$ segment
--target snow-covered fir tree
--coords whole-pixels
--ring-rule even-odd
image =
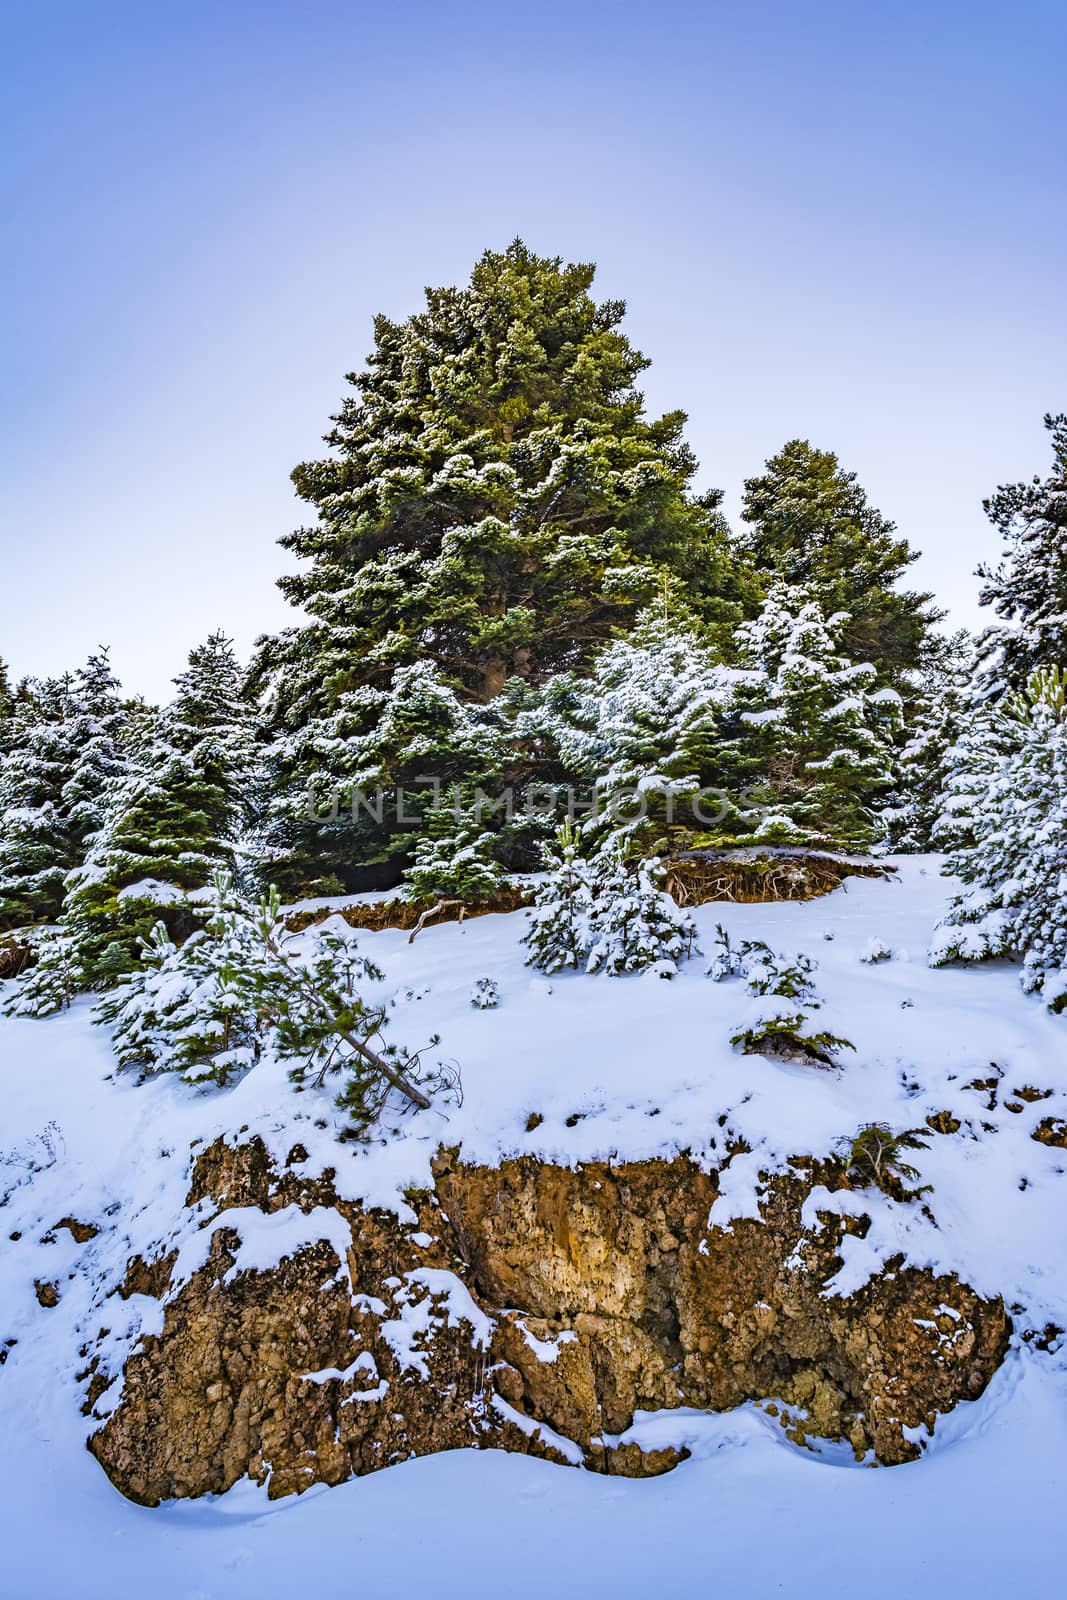
[[[593,861],[593,898],[591,918],[591,940],[586,970],[614,975],[651,970],[661,977],[670,978],[695,949],[697,931],[691,917],[662,886],[665,868],[655,858],[628,860],[612,841]]]
[[[141,740],[129,775],[113,793],[102,825],[94,836],[83,864],[68,875],[64,919],[77,944],[84,969],[91,983],[106,983],[135,964],[139,948],[160,916],[175,933],[187,933],[196,921],[188,896],[208,884],[219,867],[238,868],[240,840],[252,822],[257,798],[257,759],[252,712],[243,695],[241,671],[229,640],[218,632],[190,653],[188,668],[175,680],[177,693]]]
[[[977,573],[984,579],[980,602],[993,608],[1000,621],[988,629],[979,641],[983,663],[976,689],[981,698],[996,698],[1005,693],[1023,691],[1035,667],[1061,665],[1067,661],[1067,414],[1047,415],[1043,421],[1052,438],[1053,466],[1047,478],[1036,476],[1028,483],[1003,484],[985,504],[985,510],[1007,546],[1004,558],[997,566],[981,565]]]
[[[545,876],[537,885],[533,907],[528,913],[528,928],[523,940],[529,952],[525,962],[548,974],[563,970],[581,970],[585,967],[592,941],[591,924],[593,897],[593,874],[589,864],[580,853],[580,834],[572,822],[561,826],[554,841],[542,848]]]
[[[125,771],[126,712],[105,651],[100,651],[77,673],[39,683],[17,702],[7,730],[8,748],[0,764],[0,926],[56,920],[61,912],[66,875],[83,861],[89,842],[101,825],[107,800]]]
[[[501,253],[486,252],[465,287],[428,290],[426,309],[401,323],[377,318],[374,350],[326,438],[335,454],[293,472],[298,492],[317,512],[317,522],[282,541],[308,565],[280,587],[312,620],[261,644],[254,679],[265,688],[269,727],[285,744],[282,789],[291,794],[324,782],[343,786],[352,766],[347,741],[366,736],[375,696],[388,693],[397,668],[424,662],[466,701],[492,702],[512,678],[537,683],[562,670],[579,669],[669,583],[682,584],[702,619],[731,619],[748,593],[713,492],[697,499],[689,491],[696,464],[683,439],[683,413],[647,419],[636,380],[647,363],[621,332],[622,302],[597,302],[590,293],[595,269],[537,256],[518,240]],[[362,839],[329,823],[297,830],[286,815],[271,843],[289,883],[309,883],[361,859]],[[444,784],[473,774],[428,770]],[[404,761],[403,746],[385,753],[387,767]]]
[[[663,977],[671,977],[695,947],[696,930],[691,918],[662,886],[665,869],[656,858],[627,857],[622,839],[611,833],[591,857],[580,854],[581,833],[571,822],[560,828],[555,845],[544,849],[546,876],[539,884],[523,942],[528,948],[527,964],[549,973],[570,969],[615,975],[654,969]]]
[[[969,839],[948,858],[948,869],[968,886],[954,901],[935,934],[931,957],[934,964],[1006,956],[1023,960],[1022,986],[1029,992],[1037,991],[1057,1010],[1067,1003],[1067,669],[1047,667],[1034,669],[1023,693],[1009,693],[993,714],[1002,754],[987,741],[984,772],[974,762],[967,777],[976,794],[969,812]]]
[[[414,847],[413,859],[404,876],[405,885],[415,900],[428,901],[450,896],[474,904],[491,900],[503,881],[504,873],[495,853],[499,835],[481,826],[476,813],[469,822],[464,808],[464,791],[456,789],[446,804],[427,813]]]
[[[0,656],[0,758],[7,745],[7,734],[15,708],[15,697],[11,686],[9,672],[6,662]]]
[[[831,844],[862,846],[875,836],[874,802],[892,783],[890,739],[900,720],[900,696],[891,687],[877,687],[877,672],[871,663],[851,661],[840,652],[839,640],[847,620],[843,613],[827,618],[805,591],[778,584],[772,589],[758,617],[736,630],[741,664],[755,675],[738,693],[742,742],[748,745],[762,775],[749,793],[750,804],[762,806],[763,816],[752,836],[774,844],[821,840]]]
[[[700,812],[692,807],[699,790],[715,786],[725,794],[740,783],[736,747],[721,736],[722,719],[735,700],[739,685],[755,677],[724,666],[689,617],[658,609],[644,616],[631,636],[612,642],[597,658],[587,679],[563,674],[549,684],[539,705],[518,719],[519,733],[551,739],[564,774],[596,804],[583,826],[587,838],[601,841],[611,832],[625,848],[641,848],[647,853],[662,850],[670,837],[700,828]]]
[[[807,440],[793,440],[766,463],[763,474],[746,480],[742,517],[745,527],[739,534],[740,547],[769,585],[778,582],[805,588],[827,616],[848,613],[841,630],[840,649],[850,660],[874,664],[880,684],[889,684],[908,694],[908,674],[920,665],[929,628],[942,614],[930,606],[931,595],[900,589],[899,582],[919,553],[895,535],[895,525],[870,504],[854,473],[842,470],[834,453],[815,449]]]
[[[369,864],[388,863],[411,854],[431,814],[440,810],[443,796],[462,784],[473,798],[477,790],[495,796],[509,759],[509,740],[501,710],[465,702],[430,662],[422,661],[399,667],[386,688],[366,685],[339,693],[330,714],[276,733],[265,755],[270,796],[265,845],[266,873],[286,889],[314,886],[319,893],[364,886],[359,872]],[[453,840],[466,830],[469,819],[460,814],[452,831]],[[445,833],[439,826],[436,841],[445,843]]]
[[[368,997],[369,987],[381,981],[381,971],[361,953],[354,932],[339,917],[300,935],[287,930],[276,889],[256,903],[240,891],[227,872],[218,871],[204,897],[204,925],[177,945],[160,921],[142,945],[142,961],[97,1003],[96,1020],[110,1027],[119,1063],[150,1073],[174,1070],[190,1081],[224,1083],[271,1053],[290,1063],[290,1077],[301,1087],[318,1087],[337,1074],[343,1079],[337,1100],[360,1130],[378,1117],[392,1094],[406,1107],[428,1108],[431,1093],[455,1086],[454,1070],[424,1066],[420,1055],[384,1039],[388,1007]]]
[[[963,629],[952,636],[935,638],[924,662],[908,705],[906,737],[895,754],[894,786],[883,807],[881,817],[891,848],[904,853],[946,848],[949,842],[944,789],[947,753],[968,737],[972,714],[969,689],[973,660],[973,641]]]

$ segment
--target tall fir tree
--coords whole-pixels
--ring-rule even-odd
[[[996,698],[1006,692],[1022,692],[1035,668],[1067,663],[1067,414],[1046,415],[1043,423],[1052,436],[1053,468],[1047,479],[1036,476],[1028,483],[1003,484],[983,505],[1006,545],[1005,558],[997,566],[981,565],[977,573],[984,581],[980,596],[981,604],[991,606],[1001,621],[988,629],[979,641],[984,663],[976,688],[981,698]]]
[[[983,742],[983,760],[975,761],[973,752],[956,752],[956,764],[964,765],[965,791],[973,798],[958,848],[948,857],[948,870],[965,884],[935,933],[931,955],[933,964],[1007,956],[1022,960],[1022,986],[1029,992],[1039,992],[1054,1011],[1067,1008],[1067,670],[1054,667],[1035,667],[1023,692],[1009,691],[983,718],[990,735]]]
[[[766,462],[764,473],[746,480],[742,516],[747,527],[739,536],[740,548],[769,584],[778,581],[807,588],[826,614],[849,613],[841,638],[841,651],[855,662],[872,662],[881,681],[907,693],[909,674],[919,667],[929,627],[943,615],[930,606],[931,595],[898,588],[898,582],[919,554],[895,534],[895,525],[871,504],[855,473],[841,469],[836,455],[797,438]]]
[[[946,816],[944,787],[948,754],[968,738],[973,715],[970,700],[970,682],[974,659],[974,641],[964,629],[950,636],[933,635],[916,679],[915,692],[910,703],[906,739],[896,752],[894,786],[881,813],[890,847],[905,854],[945,848],[953,825]]]
[[[0,758],[7,745],[7,735],[15,709],[15,697],[11,688],[8,668],[5,661],[0,656]]]
[[[334,454],[296,468],[297,492],[317,511],[317,521],[281,541],[308,566],[279,586],[312,620],[261,643],[253,680],[265,689],[273,733],[289,738],[311,729],[306,767],[294,763],[285,783],[322,775],[342,747],[325,745],[333,720],[363,691],[387,692],[398,667],[426,661],[466,701],[490,703],[513,678],[538,684],[557,671],[583,668],[596,650],[663,590],[683,591],[704,620],[729,622],[749,592],[728,540],[716,492],[698,498],[690,491],[696,463],[683,438],[683,413],[648,419],[636,381],[648,363],[621,332],[624,304],[592,298],[593,266],[540,257],[517,240],[503,252],[485,252],[464,287],[427,290],[425,310],[398,324],[380,316],[375,323],[375,347],[325,438]],[[360,860],[361,842],[355,833],[340,850],[336,828],[293,845],[283,831],[279,850],[293,849],[292,877],[320,877],[323,858]]]
[[[64,919],[73,939],[87,984],[105,983],[136,965],[141,944],[160,917],[176,933],[187,933],[197,920],[188,896],[208,885],[218,869],[237,870],[241,840],[253,822],[258,798],[257,760],[252,710],[244,695],[241,670],[229,639],[217,632],[190,653],[188,668],[175,680],[177,694],[141,738],[129,777],[116,789],[82,866],[68,875]]]
[[[749,791],[748,804],[763,807],[763,819],[755,830],[755,837],[784,844],[812,841],[858,847],[871,843],[878,832],[874,805],[892,782],[891,740],[900,723],[900,696],[889,686],[876,687],[878,673],[870,662],[851,662],[841,649],[849,618],[842,612],[828,618],[806,592],[780,583],[773,588],[757,618],[736,631],[741,664],[754,675],[738,692],[739,739],[749,747],[762,775]]]
[[[78,673],[42,682],[18,700],[9,728],[9,749],[0,766],[0,924],[15,925],[56,920],[61,912],[66,874],[83,861],[91,839],[101,825],[108,796],[125,771],[126,712],[105,650],[93,655]]]

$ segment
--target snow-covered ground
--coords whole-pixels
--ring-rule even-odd
[[[897,883],[856,879],[830,897],[802,905],[704,907],[696,914],[704,950],[676,979],[537,976],[522,965],[522,913],[424,929],[412,945],[400,931],[363,935],[396,1001],[391,1034],[415,1047],[436,1030],[463,1074],[464,1104],[401,1120],[398,1135],[365,1149],[336,1143],[329,1096],[295,1095],[280,1068],[264,1063],[229,1091],[198,1091],[173,1080],[112,1079],[107,1035],[91,1026],[85,1002],[53,1021],[0,1020],[0,1196],[0,1340],[15,1340],[1,1369],[0,1598],[139,1596],[185,1600],[310,1592],[406,1596],[431,1583],[437,1595],[698,1595],[723,1585],[743,1595],[822,1595],[839,1583],[873,1595],[1051,1591],[1061,1566],[1059,1524],[1067,1494],[1067,1357],[1016,1342],[984,1398],[944,1419],[921,1462],[884,1471],[850,1467],[797,1450],[756,1407],[710,1418],[679,1411],[636,1420],[635,1435],[651,1445],[688,1442],[694,1457],[663,1478],[631,1483],[494,1452],[442,1454],[276,1504],[245,1483],[218,1500],[142,1509],[123,1501],[85,1450],[77,1348],[109,1325],[116,1357],[159,1319],[155,1301],[100,1299],[132,1255],[171,1237],[187,1185],[190,1141],[248,1128],[283,1153],[299,1137],[317,1164],[337,1166],[341,1191],[402,1208],[401,1189],[425,1182],[432,1153],[444,1138],[478,1161],[529,1150],[559,1161],[661,1154],[684,1148],[718,1165],[726,1135],[742,1134],[754,1151],[731,1165],[714,1221],[753,1209],[759,1173],[800,1152],[823,1153],[867,1120],[911,1128],[947,1109],[962,1125],[916,1154],[933,1216],[873,1197],[874,1223],[865,1241],[849,1239],[838,1289],[848,1292],[893,1251],[951,1270],[1015,1307],[1016,1331],[1067,1323],[1067,1152],[1030,1138],[1044,1117],[1067,1118],[1067,1025],[1021,994],[1011,968],[930,971],[924,954],[947,889],[934,861],[905,860]],[[819,1025],[856,1044],[830,1073],[738,1055],[727,1042],[748,1005],[741,983],[706,979],[715,926],[818,958]],[[498,1009],[471,1007],[471,985],[488,976],[500,986]],[[66,1216],[102,1226],[85,1244],[53,1225]],[[893,949],[893,959],[868,966],[859,957],[875,937]],[[58,1284],[59,1305],[41,1308],[34,1280]],[[1038,1102],[1017,1099],[1019,1087],[1052,1091]],[[995,1077],[996,1091],[967,1086]]]

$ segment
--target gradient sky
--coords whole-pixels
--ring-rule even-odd
[[[462,281],[479,253],[520,235],[539,252],[599,262],[598,291],[628,300],[627,332],[654,361],[644,383],[650,409],[686,408],[702,486],[720,485],[735,516],[743,478],[794,435],[834,450],[924,556],[914,572],[965,624],[978,621],[972,567],[997,547],[979,504],[997,482],[1048,470],[1042,412],[1067,408],[1065,321],[1067,8],[1061,3],[764,3],[638,4],[293,0],[3,2],[3,319],[0,651],[16,674],[62,670],[104,642],[129,688],[162,697],[191,645],[221,625],[246,653],[256,635],[294,617],[273,586],[287,559],[273,541],[304,518],[287,473],[316,452],[349,370],[363,362],[375,311],[401,317],[418,307],[423,284]]]

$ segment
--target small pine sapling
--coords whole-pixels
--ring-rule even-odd
[[[855,1049],[851,1042],[826,1030],[813,1031],[809,1025],[809,1012],[820,1009],[812,974],[817,970],[817,961],[801,952],[792,957],[774,953],[763,941],[745,941],[734,947],[721,924],[717,930],[719,950],[707,974],[718,981],[731,977],[744,977],[747,993],[756,1002],[751,1015],[731,1036],[731,1044],[748,1054],[760,1054],[782,1060],[829,1066],[836,1066],[835,1054],[843,1049]]]
[[[411,897],[418,902],[431,902],[444,898],[456,898],[468,904],[490,902],[503,881],[503,869],[494,854],[498,836],[483,829],[474,821],[458,820],[452,810],[445,806],[429,814],[427,830],[416,841],[413,861],[404,875]]]
[[[84,977],[73,940],[63,928],[51,929],[35,940],[36,962],[17,978],[0,1008],[5,1015],[42,1018],[69,1008],[76,995],[84,986]]]
[[[862,1125],[856,1135],[839,1140],[839,1157],[850,1183],[857,1188],[875,1186],[895,1199],[914,1199],[932,1190],[930,1184],[907,1189],[905,1181],[914,1182],[920,1175],[919,1170],[903,1159],[902,1152],[928,1148],[929,1133],[922,1129],[909,1129],[895,1134],[888,1124],[875,1122]]]
[[[586,966],[588,973],[603,971],[610,975],[653,970],[659,977],[673,977],[681,964],[693,953],[697,930],[688,912],[678,906],[671,895],[660,886],[665,874],[661,862],[651,858],[630,865],[620,853],[609,848],[598,854],[594,866],[591,924],[592,941]]]
[[[542,853],[547,875],[536,887],[534,905],[528,914],[528,927],[522,941],[529,951],[525,963],[549,974],[566,969],[581,970],[586,965],[591,941],[590,925],[593,893],[589,864],[580,856],[578,830],[568,821],[558,831],[554,847],[545,846]]]
[[[872,965],[886,962],[892,959],[894,953],[891,947],[878,937],[874,935],[865,945],[859,956],[860,961],[865,964]]]
[[[499,991],[496,981],[490,977],[483,977],[475,982],[470,993],[470,1005],[477,1009],[493,1009],[499,1006]]]
[[[96,1019],[113,1025],[115,1049],[122,1063],[137,1063],[149,1071],[177,1070],[193,1082],[208,1078],[223,1082],[236,1071],[252,1066],[268,1049],[295,1062],[289,1075],[295,1084],[321,1086],[329,1075],[345,1074],[337,1104],[348,1111],[361,1132],[381,1113],[392,1091],[418,1109],[428,1108],[434,1090],[458,1092],[458,1076],[450,1069],[424,1070],[419,1054],[382,1041],[389,1006],[367,1002],[359,986],[383,975],[358,949],[351,930],[337,919],[305,937],[289,932],[282,918],[276,889],[255,905],[234,888],[229,873],[216,874],[209,924],[177,947],[160,923],[145,946],[143,965],[100,1003]]]
[[[730,1043],[746,1054],[758,1054],[781,1060],[830,1067],[839,1065],[834,1056],[842,1049],[854,1050],[854,1045],[846,1039],[825,1030],[813,1032],[807,1027],[808,1018],[804,1012],[776,1011],[753,1022],[731,1035]]]
[[[800,952],[791,957],[776,953],[762,940],[744,940],[735,945],[721,924],[716,924],[716,955],[705,973],[715,981],[722,981],[734,977],[744,977],[747,991],[754,996],[773,995],[791,999],[811,1000],[814,1010],[819,1006],[812,977],[818,966],[814,958]]]

